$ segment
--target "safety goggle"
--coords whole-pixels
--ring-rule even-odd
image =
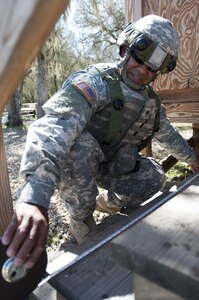
[[[175,67],[177,58],[169,54],[169,50],[167,45],[163,44],[158,44],[151,40],[149,36],[145,33],[139,33],[133,40],[129,48],[133,57],[138,63],[147,65],[149,70],[152,72],[156,72],[160,71],[162,73],[166,73],[172,71]]]
[[[134,51],[131,51],[131,55],[138,64],[142,65],[146,65],[147,69],[148,70],[153,73],[157,73],[159,71],[157,70],[156,70],[145,64],[145,62],[144,62],[138,57]]]

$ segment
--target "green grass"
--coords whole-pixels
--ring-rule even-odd
[[[189,167],[187,163],[180,161],[179,161],[166,173],[167,181],[179,181],[184,179],[187,178],[188,175],[192,174],[191,168]],[[192,130],[192,124],[190,123],[173,123],[172,125],[180,132],[182,133],[183,131]]]
[[[31,123],[35,121],[36,119],[37,118],[32,118],[24,116],[23,119],[23,124],[16,126],[12,126],[3,124],[2,126],[4,129],[8,129],[13,128],[14,130],[18,130],[23,131],[21,130],[27,131],[27,130]]]
[[[13,128],[17,130],[21,130],[19,131],[23,130],[27,130],[28,128],[28,124],[24,123],[23,124],[16,126],[12,127],[14,126],[6,125],[1,126],[5,129],[8,129]]]
[[[192,172],[190,168],[187,163],[186,163],[179,161],[166,173],[167,181],[180,181],[188,177]]]
[[[58,246],[60,243],[60,238],[55,236],[53,237],[48,237],[48,241],[47,242],[48,246],[54,245]]]

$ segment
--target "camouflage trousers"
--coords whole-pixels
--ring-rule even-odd
[[[165,175],[161,166],[151,158],[146,158],[139,155],[136,156],[136,167],[131,171],[124,174],[109,172],[109,163],[105,161],[105,158],[100,146],[94,137],[87,133],[83,133],[76,141],[72,147],[67,162],[67,167],[63,169],[61,179],[59,190],[60,194],[66,205],[68,211],[73,218],[79,220],[83,220],[94,212],[96,205],[96,198],[99,193],[99,187],[108,190],[108,201],[112,204],[119,207],[132,207],[137,206],[148,199],[156,193],[161,190],[165,183]]]

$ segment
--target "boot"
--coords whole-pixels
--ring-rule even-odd
[[[70,215],[69,230],[72,236],[76,239],[78,244],[80,245],[86,242],[88,237],[88,235],[90,231],[89,226],[91,221],[89,220],[94,217],[90,217],[86,219],[88,220],[82,221],[77,220],[73,219]],[[94,220],[93,221],[94,223]]]
[[[101,194],[100,193],[97,197],[96,202],[96,210],[100,211],[101,212],[106,213],[110,215],[113,215],[120,211],[121,208],[118,207],[113,205],[108,204],[105,200],[105,195]]]

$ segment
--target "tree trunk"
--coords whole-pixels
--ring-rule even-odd
[[[45,55],[41,52],[40,52],[37,58],[38,64],[38,97],[37,114],[37,118],[42,118],[40,117],[44,116],[44,111],[42,107],[44,103],[48,100],[48,90],[47,67],[47,63]]]
[[[21,97],[22,93],[23,85],[20,85],[11,99],[11,100],[7,106],[8,116],[8,125],[12,126],[18,126],[23,124],[23,122],[21,114]]]

